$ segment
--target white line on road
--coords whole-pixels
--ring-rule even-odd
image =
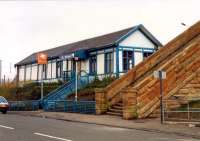
[[[35,133],[33,134],[37,135],[50,138],[64,141],[72,141],[72,140],[61,138],[53,136],[40,133]]]
[[[14,130],[14,128],[2,125],[0,125],[1,128],[6,128],[7,129]]]

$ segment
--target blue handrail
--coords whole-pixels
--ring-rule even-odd
[[[62,100],[66,98],[68,96],[75,91],[75,78],[72,78],[72,79],[60,87],[55,90],[51,92],[46,96],[44,97],[42,101],[45,102],[43,101],[52,100]],[[88,73],[84,71],[81,71],[79,74],[78,85],[78,89],[79,89],[87,85],[87,83],[88,85],[90,81]],[[87,75],[82,76],[80,75],[84,72]]]
[[[90,114],[95,114],[95,103],[97,102],[93,101],[81,101],[65,100],[47,100],[49,101],[45,102],[44,110],[46,111],[59,112],[57,111],[62,112],[72,112]]]

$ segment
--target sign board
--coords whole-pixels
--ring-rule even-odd
[[[78,57],[74,57],[74,60],[77,61],[80,59]]]
[[[166,72],[164,71],[158,70],[160,71],[154,71],[154,77],[160,79],[161,76],[161,79],[166,79]]]
[[[64,60],[70,59],[74,58],[74,53],[72,54],[61,56],[61,59]]]
[[[37,56],[37,63],[40,64],[47,64],[48,59],[47,54],[43,53],[38,53]]]

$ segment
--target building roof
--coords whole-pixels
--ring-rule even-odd
[[[161,46],[163,45],[142,25],[139,25],[129,28],[125,29],[115,32],[100,36],[84,40],[68,44],[54,48],[42,51],[39,51],[48,54],[49,59],[52,58],[56,58],[63,55],[69,54],[82,49],[87,50],[94,49],[98,49],[116,45],[125,38],[125,36],[137,30],[139,30],[145,34],[156,46]],[[14,65],[17,66],[21,65],[30,64],[36,62],[36,56],[38,52],[32,54],[16,64]]]

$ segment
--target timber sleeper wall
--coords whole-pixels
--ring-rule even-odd
[[[200,44],[199,46],[200,40],[200,36],[196,38],[198,39],[194,39],[191,44],[187,45],[186,46],[185,50],[180,52],[179,54],[168,60],[165,64],[161,65],[156,69],[161,69],[167,72],[167,77],[165,81],[164,79],[164,94],[166,98],[170,96],[170,92],[177,87],[177,86],[182,85],[183,81],[190,77],[192,75],[196,73],[200,67]],[[153,77],[153,74],[148,75],[150,76],[145,77],[145,79],[136,85],[133,85],[133,87],[137,92],[137,111],[139,118],[143,118],[149,116],[152,112],[156,110],[156,109],[159,105],[160,94],[159,90],[160,86],[159,85],[159,81]]]

